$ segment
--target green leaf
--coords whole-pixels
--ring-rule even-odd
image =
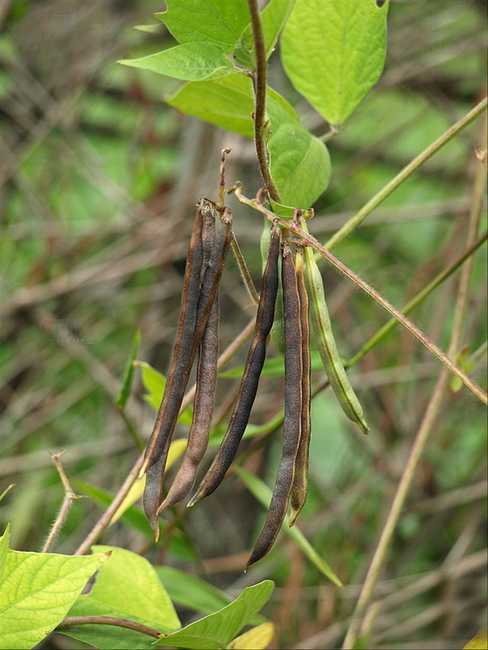
[[[141,368],[143,384],[147,392],[144,396],[145,401],[156,411],[158,411],[163,397],[166,383],[166,379],[164,375],[155,369],[146,362],[142,361],[134,361],[134,366]],[[190,426],[192,421],[192,408],[189,406],[181,412],[178,418],[178,423],[185,425]]]
[[[341,587],[342,583],[332,570],[326,561],[322,559],[305,537],[301,531],[295,526],[290,528],[286,522],[283,527],[283,532],[293,539],[306,556],[316,567],[321,573],[337,585]],[[242,480],[246,486],[256,499],[266,508],[268,508],[271,500],[272,492],[264,482],[241,467],[236,466],[234,470]]]
[[[141,58],[118,61],[124,65],[144,69],[181,80],[192,81],[198,81],[222,76],[229,73],[232,69],[232,65],[221,46],[206,42],[193,42],[182,44]]]
[[[157,15],[166,25],[175,38],[181,43],[200,41],[209,41],[227,48],[229,52],[233,50],[244,28],[250,22],[250,17],[247,3],[242,0],[204,0],[167,0],[167,11]]]
[[[103,565],[89,594],[80,596],[70,615],[99,615],[117,613],[118,617],[141,621],[159,630],[169,631],[179,628],[181,624],[169,596],[150,563],[140,555],[124,549],[110,546],[94,546],[92,550],[96,553],[111,553],[108,561]]]
[[[279,36],[294,6],[296,0],[269,0],[261,13],[261,19],[267,59],[272,54]],[[244,30],[236,46],[234,53],[235,59],[241,64],[254,69],[255,67],[255,57],[253,35],[250,23]]]
[[[131,349],[124,373],[124,376],[121,388],[116,399],[116,404],[123,410],[126,405],[131,392],[134,378],[134,362],[137,356],[139,350],[141,339],[140,331],[138,330],[134,333]]]
[[[5,562],[9,548],[10,532],[10,525],[8,524],[3,534],[0,538],[0,582],[2,579],[3,574],[3,570]]]
[[[331,167],[329,154],[325,144],[311,134],[299,124],[284,123],[274,130],[268,144],[270,157],[270,167],[271,175],[278,189],[282,203],[291,206],[306,208],[310,207],[326,189],[330,180]]]
[[[71,616],[112,616],[129,619],[149,626],[162,632],[167,632],[178,628],[180,624],[172,603],[164,587],[160,582],[154,569],[149,562],[139,555],[117,547],[102,546],[93,548],[112,554],[99,573],[95,584],[89,594],[80,596],[70,612]],[[153,646],[154,638],[128,630],[102,625],[81,625],[64,629],[61,633],[103,650],[134,648],[144,650]]]
[[[196,576],[188,574],[175,568],[168,566],[156,566],[155,569],[160,579],[174,602],[181,606],[208,614],[212,613],[221,608],[226,606],[230,601],[226,594],[207,582]]]
[[[120,519],[122,523],[144,535],[151,542],[154,538],[154,534],[142,510],[136,506],[132,506],[124,512]],[[171,541],[169,547],[169,552],[174,556],[184,561],[193,561],[198,557],[188,537],[183,534],[181,530],[175,529],[171,537]],[[107,491],[83,481],[74,480],[73,484],[75,488],[79,493],[89,497],[96,503],[105,508],[110,505],[113,499],[113,495]],[[160,521],[160,538],[165,540],[165,533],[167,525],[165,521]]]
[[[379,7],[376,0],[298,0],[283,33],[281,53],[286,73],[295,87],[330,124],[337,125],[343,123],[380,77],[385,62],[388,2]]]
[[[196,117],[230,131],[238,133],[249,138],[253,137],[254,129],[252,115],[254,108],[254,98],[251,80],[246,76],[240,73],[233,73],[217,80],[188,83],[167,99],[169,104],[182,112]],[[300,122],[297,113],[287,101],[269,87],[268,94],[267,111],[273,128],[284,122]]]
[[[188,625],[178,631],[162,637],[157,641],[156,646],[164,646],[193,649],[219,650],[225,647],[240,631],[244,626],[248,624],[254,615],[259,612],[269,599],[274,588],[273,581],[266,580],[247,588],[232,602],[217,612]]]
[[[166,379],[164,375],[155,369],[146,362],[142,361],[134,361],[134,366],[141,369],[142,379],[143,385],[147,392],[144,396],[144,400],[156,411],[159,409],[164,392],[166,383]]]
[[[104,555],[94,555],[86,557],[41,553],[30,553],[9,551],[5,558],[2,580],[0,584],[0,649],[11,650],[30,648],[42,641],[64,618],[89,579],[108,557]]]

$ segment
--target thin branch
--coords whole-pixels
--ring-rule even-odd
[[[463,254],[441,272],[409,301],[400,309],[405,316],[416,308],[420,304],[439,286],[446,280],[472,256],[488,239],[488,231],[481,238],[471,246],[469,246]],[[392,318],[369,338],[360,349],[346,364],[347,368],[353,366],[358,362],[371,350],[379,344],[398,323],[396,319]]]
[[[120,507],[132,486],[138,477],[144,461],[144,454],[141,454],[129,473],[123,484],[119,489],[110,505],[103,513],[93,528],[83,541],[75,552],[75,555],[82,555],[89,552],[90,548],[98,539],[103,532],[109,525],[114,515]]]
[[[162,633],[155,629],[131,620],[107,616],[73,616],[65,618],[59,627],[60,629],[82,625],[106,625],[119,627],[128,629],[159,639]]]
[[[326,242],[325,247],[330,249],[348,236],[352,232],[389,196],[422,165],[427,161],[444,146],[454,138],[458,133],[472,122],[485,111],[488,104],[487,98],[486,97],[462,118],[448,129],[436,140],[415,158],[374,196],[352,217]]]
[[[41,552],[46,553],[50,550],[56,541],[63,526],[64,526],[72,505],[74,501],[80,498],[73,490],[61,462],[61,457],[64,452],[59,452],[50,456],[56,468],[63,486],[65,494],[61,507],[44,545]]]
[[[391,542],[407,496],[411,487],[419,461],[429,439],[435,422],[442,405],[449,378],[448,368],[443,368],[435,387],[430,401],[416,436],[404,470],[399,483],[372,559],[354,611],[352,619],[343,644],[343,650],[350,650],[354,647],[364,614],[373,594],[379,576],[385,562]],[[472,257],[463,268],[460,280],[454,314],[454,320],[448,354],[453,358],[460,348],[472,265]],[[479,226],[484,192],[486,185],[486,173],[483,163],[477,166],[467,241],[468,246],[474,242]]]
[[[478,384],[472,380],[452,362],[450,358],[435,344],[412,322],[378,293],[378,292],[344,264],[331,253],[314,238],[301,230],[298,226],[293,224],[289,227],[296,234],[306,243],[315,249],[341,273],[355,284],[364,292],[370,296],[373,300],[389,313],[406,329],[449,369],[453,373],[457,376],[470,391],[484,404],[488,404],[488,396]]]
[[[254,305],[259,304],[259,295],[248,267],[234,232],[232,232],[231,249],[239,269],[242,281]]]
[[[248,0],[253,36],[256,61],[256,72],[253,76],[255,95],[255,111],[254,115],[255,143],[257,157],[261,174],[267,190],[272,199],[276,201],[280,201],[279,193],[272,180],[268,165],[268,156],[265,138],[266,118],[267,63],[266,58],[266,52],[264,38],[257,0]]]
[[[301,243],[312,247],[323,257],[327,260],[341,273],[355,284],[391,315],[435,356],[454,374],[458,377],[467,388],[484,404],[488,404],[488,396],[477,383],[472,380],[452,362],[450,358],[436,345],[415,325],[385,299],[373,288],[332,254],[310,234],[305,232],[295,222],[280,219],[256,200],[249,199],[242,194],[240,186],[236,186],[233,191],[238,199],[243,203],[263,213],[268,219],[279,223],[282,228],[290,230],[300,239]]]

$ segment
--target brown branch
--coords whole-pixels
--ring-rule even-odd
[[[63,452],[59,452],[50,456],[57,470],[64,489],[65,495],[61,507],[47,538],[41,552],[46,553],[51,549],[57,539],[60,532],[66,521],[72,505],[74,501],[80,498],[73,490],[60,460]]]
[[[408,458],[370,564],[343,645],[343,650],[349,650],[354,647],[367,607],[373,595],[375,587],[386,559],[395,530],[408,494],[412,484],[419,461],[429,439],[435,422],[441,408],[449,379],[449,371],[445,366],[440,374],[418,431]],[[461,345],[469,284],[472,267],[472,258],[470,258],[463,267],[459,284],[454,314],[454,321],[448,353],[450,357],[455,357]],[[468,247],[475,241],[479,226],[484,193],[486,185],[486,171],[483,164],[478,164],[474,186],[472,207],[469,222],[467,241]]]
[[[144,461],[144,454],[141,454],[129,473],[127,477],[115,496],[111,504],[103,513],[95,525],[75,552],[75,555],[82,555],[89,552],[91,547],[97,540],[102,533],[109,525],[114,515],[120,507],[132,486],[138,477]]]
[[[266,54],[264,38],[257,0],[248,0],[253,36],[256,61],[256,71],[253,77],[255,96],[254,129],[254,135],[256,151],[260,170],[266,188],[271,198],[276,201],[280,201],[279,193],[272,180],[268,165],[268,156],[265,138],[266,118],[266,103],[267,69]]]
[[[65,618],[59,627],[61,629],[66,627],[70,627],[82,625],[106,625],[119,627],[128,629],[159,639],[162,633],[155,629],[131,620],[109,616],[73,616]]]

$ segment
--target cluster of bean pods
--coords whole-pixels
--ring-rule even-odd
[[[290,506],[290,526],[294,523],[306,500],[311,426],[311,338],[309,319],[310,314],[317,342],[330,383],[346,414],[364,430],[368,430],[361,407],[344,370],[332,332],[321,275],[311,250],[289,241],[275,222],[270,229],[266,225],[262,245],[263,257],[266,261],[263,273],[254,334],[247,356],[238,394],[224,438],[212,463],[187,505],[191,507],[214,491],[221,483],[235,458],[251,414],[266,356],[267,342],[272,328],[282,327],[281,342],[285,363],[283,441],[281,458],[267,516],[247,565],[255,563],[272,548]],[[217,377],[219,310],[218,288],[226,253],[233,238],[231,212],[226,208],[220,208],[205,198],[198,205],[188,252],[178,329],[167,378],[166,389],[145,457],[146,483],[144,498],[145,511],[154,529],[158,530],[158,516],[164,510],[188,497],[192,489],[200,462],[206,452],[214,407]],[[165,498],[163,498],[163,482],[166,459],[192,366],[198,353],[197,386],[194,400],[193,419],[185,455]],[[301,211],[296,211],[294,218],[306,229]],[[276,310],[281,276],[282,308]],[[224,228],[216,228],[221,220]]]

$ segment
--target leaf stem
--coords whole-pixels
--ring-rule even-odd
[[[110,616],[71,616],[65,618],[59,627],[60,628],[70,627],[84,625],[106,625],[119,627],[129,629],[152,637],[156,639],[160,638],[161,634],[158,630],[128,619],[118,618]]]
[[[279,203],[280,199],[278,191],[272,180],[268,164],[268,155],[265,138],[266,118],[266,101],[267,69],[266,54],[264,38],[257,0],[248,0],[250,14],[256,60],[256,71],[253,75],[253,79],[255,95],[255,110],[254,119],[255,141],[256,153],[261,174],[267,190],[271,198]]]
[[[481,101],[475,107],[443,133],[440,137],[431,144],[408,164],[374,196],[352,217],[326,242],[325,247],[330,249],[348,236],[382,203],[406,180],[422,165],[458,134],[462,130],[477,118],[487,108],[488,102],[486,97]]]

